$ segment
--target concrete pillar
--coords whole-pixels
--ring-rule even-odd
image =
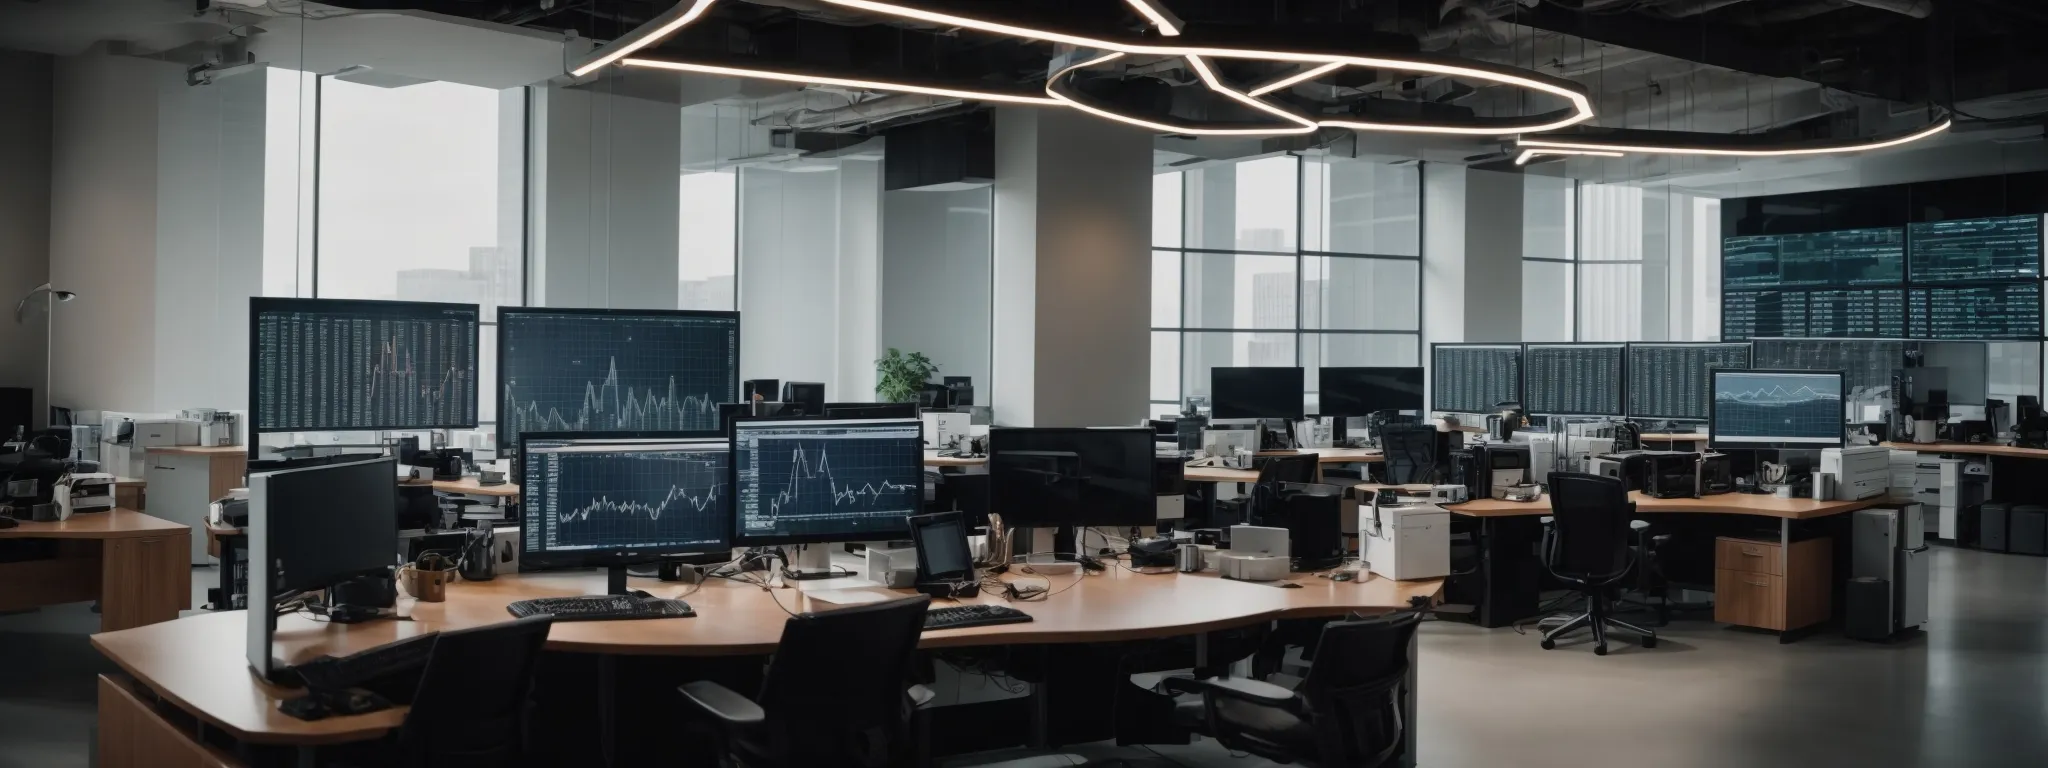
[[[13,302],[49,279],[53,60],[48,55],[0,50],[0,66],[13,75],[0,81],[0,302]],[[46,420],[46,328],[44,316],[36,311],[21,324],[0,316],[0,386],[33,389],[34,395],[32,425],[43,425]]]
[[[996,110],[996,156],[992,405],[1001,423],[1022,426],[1090,426],[1132,424],[1147,414],[1149,375],[1151,135],[1141,130],[1071,111],[1004,106]]]

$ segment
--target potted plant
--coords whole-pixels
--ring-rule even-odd
[[[913,402],[918,400],[920,392],[931,376],[939,370],[939,366],[921,353],[913,352],[906,355],[896,348],[888,348],[886,356],[875,361],[877,373],[876,395],[881,402]]]

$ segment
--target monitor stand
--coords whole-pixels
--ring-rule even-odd
[[[832,578],[843,575],[852,575],[835,573],[829,559],[831,547],[823,544],[792,545],[785,548],[786,562],[783,572],[784,579],[803,580],[812,580]]]
[[[607,567],[607,595],[626,595],[630,594],[627,584],[628,566],[619,565]]]

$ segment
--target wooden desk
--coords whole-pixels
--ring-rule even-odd
[[[1259,471],[1216,467],[1201,467],[1189,466],[1184,468],[1184,480],[1188,482],[1231,483],[1255,483],[1258,479]]]
[[[1708,435],[1701,433],[1646,433],[1639,436],[1643,441],[1658,442],[1704,442],[1710,439]]]
[[[0,612],[95,600],[101,601],[101,631],[123,630],[176,619],[180,611],[190,608],[190,527],[129,510],[116,509],[103,512],[78,514],[62,522],[21,522],[17,527],[0,530],[0,539],[57,539],[56,558],[0,564]]]
[[[985,466],[988,461],[985,457],[976,458],[946,457],[939,456],[939,450],[925,450],[924,455],[923,466],[932,467],[970,467]]]
[[[1880,498],[1851,501],[1819,501],[1803,498],[1785,499],[1763,495],[1730,493],[1697,498],[1657,499],[1635,491],[1629,495],[1640,513],[1683,513],[1744,515],[1792,520],[1805,520],[1832,516],[1876,506],[1887,502]],[[1547,494],[1533,502],[1515,502],[1492,499],[1481,499],[1459,504],[1444,505],[1444,509],[1455,514],[1473,517],[1545,516],[1551,514],[1551,505]],[[1374,492],[1385,486],[1374,483],[1361,483],[1353,487],[1360,492]]]
[[[1282,619],[1379,613],[1407,606],[1410,597],[1439,598],[1442,580],[1399,582],[1378,578],[1348,584],[1297,574],[1298,589],[1231,581],[1205,574],[1140,574],[1114,567],[1102,574],[1049,576],[1056,594],[1044,601],[1010,604],[1034,617],[1034,622],[924,633],[923,648],[1114,641],[1185,635]],[[246,611],[201,614],[162,624],[92,636],[93,645],[139,683],[172,704],[248,743],[318,745],[373,738],[399,725],[405,709],[305,722],[278,713],[276,703],[295,694],[252,677],[244,657]],[[774,651],[788,613],[832,607],[803,598],[805,591],[863,586],[868,582],[850,578],[803,582],[771,592],[730,580],[712,580],[687,597],[699,617],[676,620],[556,623],[546,644],[550,650],[625,655],[759,655]],[[588,594],[605,589],[601,572],[504,575],[490,582],[452,584],[445,603],[415,603],[411,621],[380,621],[341,626],[290,615],[279,621],[278,654],[294,662],[323,653],[345,654],[419,634],[509,621],[506,602],[539,596]],[[682,596],[688,586],[634,578],[631,585],[661,597]],[[1001,603],[1000,599],[983,596],[966,602]],[[1036,584],[1039,577],[1015,576]]]
[[[1898,442],[1883,442],[1880,446],[1897,450],[1925,453],[1938,453],[1991,456],[2007,458],[2038,459],[2048,459],[2048,449],[2023,448],[1998,444],[1941,442],[1925,444]]]
[[[431,480],[432,489],[437,492],[484,497],[516,499],[520,496],[520,485],[510,482],[489,486],[479,485],[477,476],[467,475],[458,480]]]
[[[1312,454],[1317,456],[1319,471],[1322,465],[1354,463],[1375,463],[1384,461],[1383,453],[1374,449],[1336,448],[1309,448],[1291,452],[1281,451],[1259,453],[1258,456],[1281,456],[1303,454]],[[1215,467],[1201,467],[1189,466],[1184,469],[1184,480],[1191,482],[1232,483],[1255,483],[1258,479],[1258,471]]]

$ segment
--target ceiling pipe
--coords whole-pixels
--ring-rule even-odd
[[[1706,13],[1720,8],[1744,2],[1747,0],[1678,0],[1674,2],[1670,2],[1657,5],[1655,10],[1664,15],[1676,18],[1690,17]]]
[[[1846,0],[1853,4],[1892,12],[1923,20],[1931,15],[1933,7],[1933,0]]]

